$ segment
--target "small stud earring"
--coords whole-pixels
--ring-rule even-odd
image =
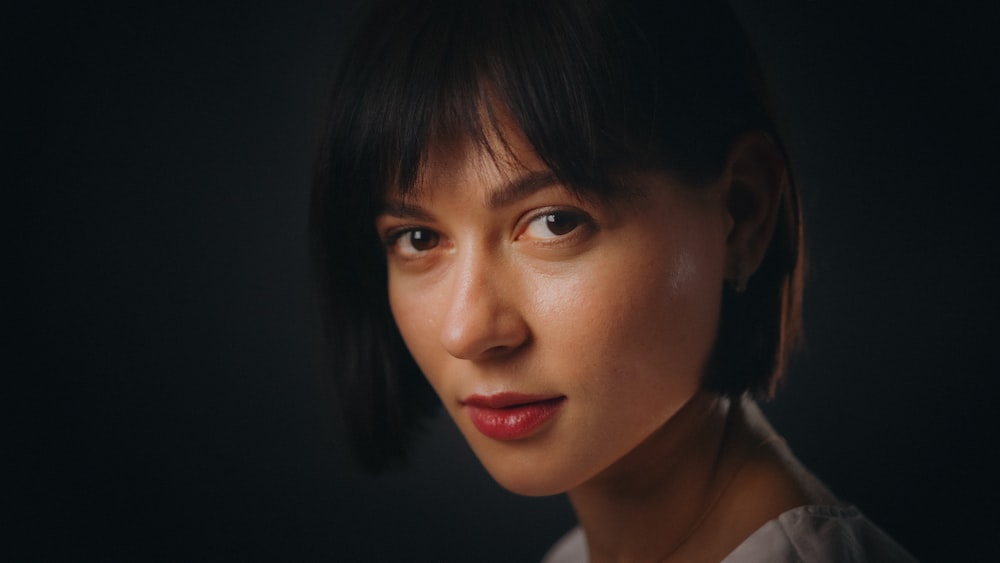
[[[737,266],[735,274],[729,281],[729,285],[734,292],[738,294],[743,294],[747,289],[747,287],[749,276],[742,276],[741,267]]]

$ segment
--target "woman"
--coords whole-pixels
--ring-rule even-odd
[[[911,560],[907,554],[853,508],[842,504],[799,464],[753,403],[773,393],[797,333],[802,265],[801,225],[796,185],[768,108],[754,57],[730,11],[716,2],[515,1],[457,2],[385,2],[376,7],[344,61],[335,89],[313,195],[314,256],[320,270],[334,374],[362,460],[375,471],[403,459],[412,429],[442,403],[488,471],[503,487],[523,495],[568,494],[581,525],[551,550],[550,561],[788,561]]]

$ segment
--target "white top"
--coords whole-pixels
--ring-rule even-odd
[[[802,506],[787,511],[762,526],[735,549],[720,563],[844,563],[884,562],[891,563],[916,563],[914,558],[853,506]],[[542,563],[587,563],[589,558],[584,533],[578,526],[560,539],[546,555]]]

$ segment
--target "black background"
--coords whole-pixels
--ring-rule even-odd
[[[566,500],[516,498],[491,482],[444,417],[431,429],[409,471],[371,479],[352,466],[318,378],[317,324],[309,292],[305,220],[314,139],[337,55],[358,16],[352,3],[272,2],[242,6],[89,4],[14,8],[3,22],[5,166],[2,204],[8,253],[3,316],[11,336],[5,341],[6,465],[16,471],[6,480],[4,560],[120,560],[535,561],[573,519]],[[804,195],[812,264],[806,302],[807,348],[768,413],[803,461],[923,560],[962,560],[993,552],[996,496],[991,458],[996,448],[996,246],[997,17],[967,1],[944,8],[908,3],[749,2],[736,2],[772,83]]]

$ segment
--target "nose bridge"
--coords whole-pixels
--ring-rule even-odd
[[[464,359],[474,359],[519,347],[527,337],[527,328],[520,313],[510,274],[504,266],[503,258],[483,248],[468,248],[457,253],[453,266],[450,298],[441,331],[441,342],[451,355]]]

